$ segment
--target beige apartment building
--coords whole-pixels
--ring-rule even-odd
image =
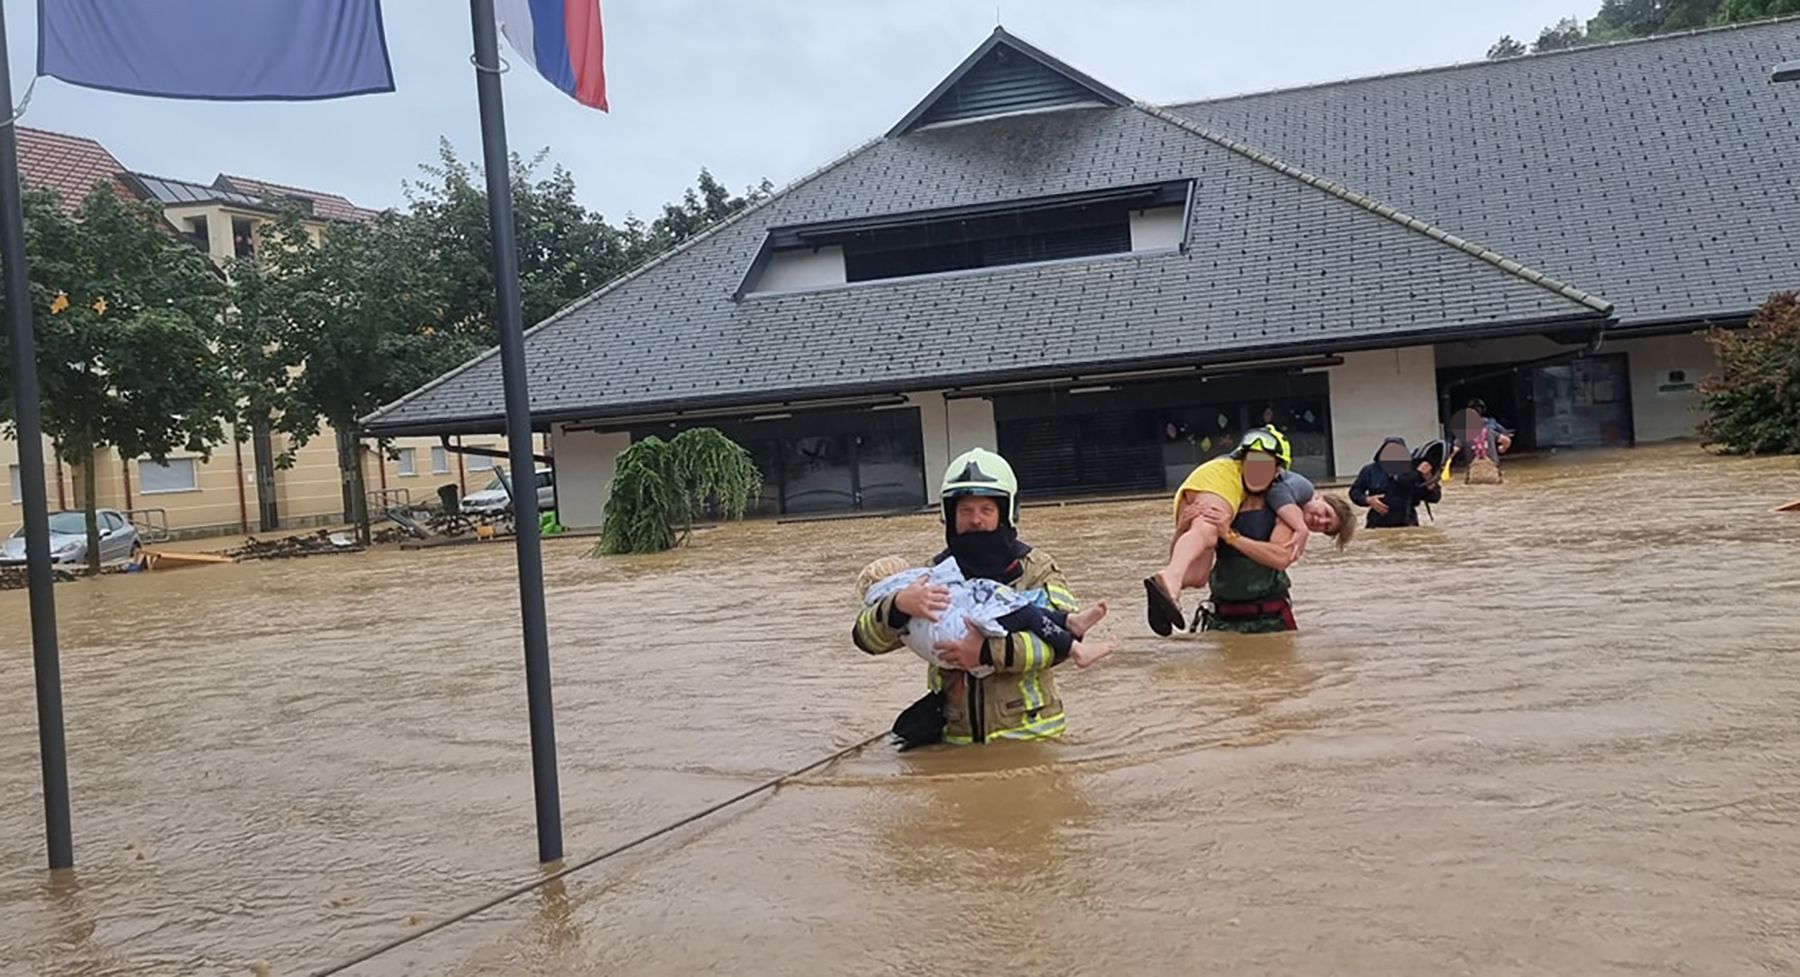
[[[95,459],[97,505],[125,510],[142,529],[177,537],[256,533],[344,523],[346,499],[337,464],[335,432],[323,425],[319,436],[297,451],[292,467],[277,469],[272,460],[290,447],[283,435],[251,433],[212,447],[209,457],[179,452],[160,465],[147,458],[122,458],[108,448]],[[334,224],[367,220],[375,214],[336,195],[225,175],[205,184],[130,171],[95,140],[20,126],[17,131],[21,174],[28,187],[55,191],[71,212],[96,184],[109,183],[122,197],[160,202],[173,231],[223,264],[253,254],[257,229],[288,203],[299,204],[308,231],[316,240]],[[505,438],[496,436],[466,440],[417,437],[393,440],[385,454],[371,441],[363,444],[364,481],[374,506],[383,501],[435,503],[440,486],[456,484],[459,496],[481,490],[492,480],[493,457],[461,450],[505,452]],[[81,506],[79,469],[57,458],[46,441],[43,478],[51,510]],[[10,533],[21,524],[22,473],[15,441],[0,436],[0,466],[6,474],[8,504],[0,510],[0,533]]]

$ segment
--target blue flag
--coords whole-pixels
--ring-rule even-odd
[[[38,0],[38,72],[80,86],[150,96],[212,100],[316,100],[395,90],[378,0]]]

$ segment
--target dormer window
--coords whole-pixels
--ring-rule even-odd
[[[980,206],[772,229],[740,293],[769,293],[1137,252],[1176,249],[1184,244],[1191,180],[1092,192]]]

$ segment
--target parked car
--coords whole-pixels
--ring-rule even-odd
[[[84,564],[87,560],[87,533],[85,512],[81,510],[63,510],[49,514],[50,547],[52,564]],[[142,549],[137,529],[119,510],[108,508],[98,508],[96,514],[100,537],[101,563],[108,563],[135,557]],[[0,544],[0,565],[16,565],[27,563],[25,530],[22,526]]]
[[[491,516],[510,510],[511,498],[501,478],[502,469],[497,469],[495,476],[484,488],[462,498],[460,507],[463,514],[474,516]],[[546,467],[536,469],[535,478],[538,508],[540,512],[553,508],[555,504],[554,478],[553,469]],[[520,488],[515,484],[513,488],[517,492]]]

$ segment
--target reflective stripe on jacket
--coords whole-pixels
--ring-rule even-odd
[[[977,680],[965,672],[928,666],[927,685],[933,691],[945,691],[945,740],[964,744],[994,739],[1046,739],[1061,736],[1065,726],[1064,709],[1053,678],[1054,649],[1035,634],[1020,632],[987,639],[986,657],[990,658],[994,672]],[[1042,587],[1053,609],[1074,613],[1080,607],[1054,560],[1033,549],[1021,558],[1022,574],[1008,585],[1021,591]],[[893,596],[868,606],[859,614],[852,631],[853,644],[868,654],[884,654],[904,647],[898,629],[892,625]]]

